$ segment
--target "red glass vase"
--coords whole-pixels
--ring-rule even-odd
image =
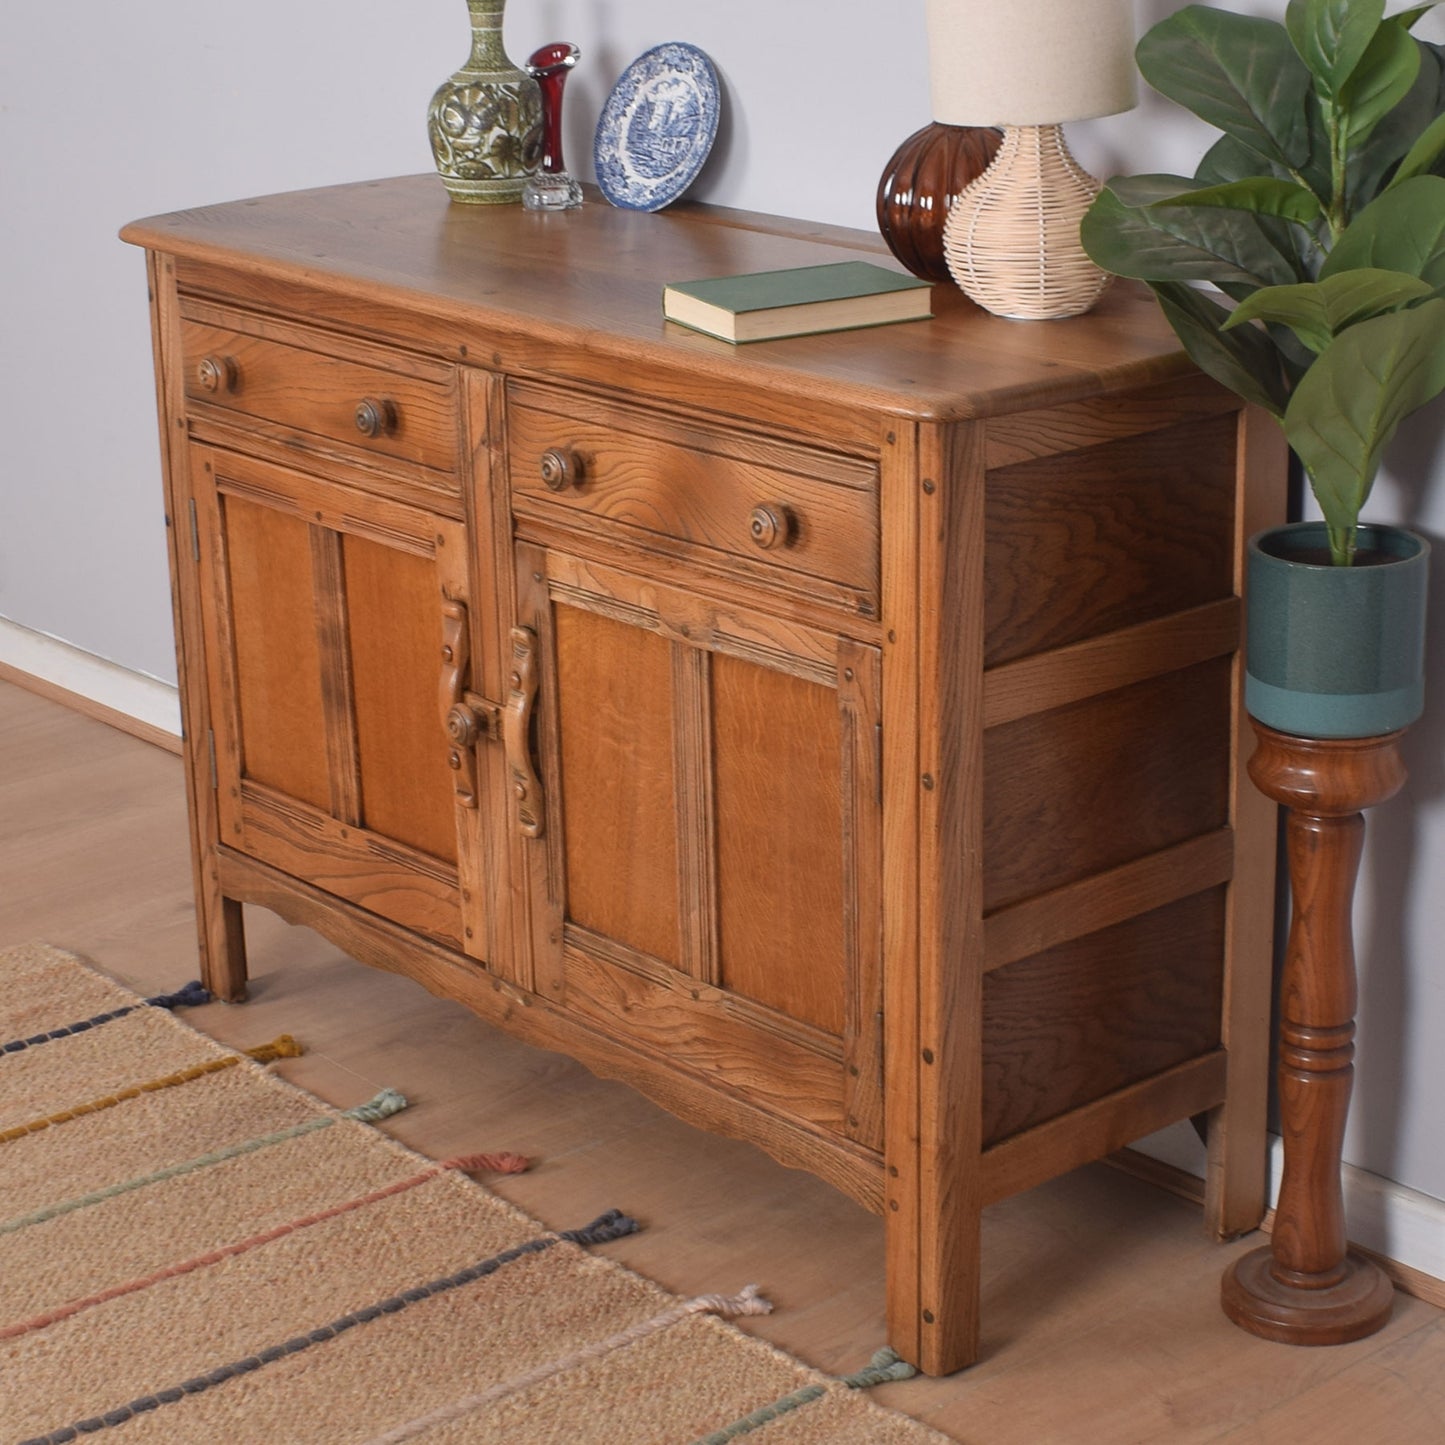
[[[537,172],[527,181],[522,194],[523,206],[532,210],[563,210],[575,208],[583,203],[582,187],[566,170],[562,147],[562,99],[566,77],[581,56],[578,47],[565,41],[542,46],[527,59],[525,70],[539,84],[542,101],[542,158]]]
[[[933,281],[949,281],[950,275],[942,241],[948,212],[958,194],[987,170],[1001,142],[1001,133],[992,128],[955,126],[932,122],[911,135],[897,149],[884,168],[877,192],[876,211],[878,227],[894,256],[915,275]]]

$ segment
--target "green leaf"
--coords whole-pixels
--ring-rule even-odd
[[[1363,57],[1384,16],[1385,0],[1290,0],[1284,23],[1294,47],[1310,70],[1322,92],[1331,97],[1338,95],[1345,82]]]
[[[1319,219],[1322,214],[1319,200],[1309,188],[1296,182],[1280,180],[1270,177],[1254,176],[1183,193],[1153,202],[1153,207],[1206,207],[1241,210],[1307,224]]]
[[[1366,320],[1345,330],[1325,349],[1297,387],[1284,414],[1283,424],[1288,440],[1303,463],[1333,539],[1351,534],[1379,469],[1382,453],[1403,419],[1445,391],[1445,300],[1434,298],[1417,307]]]
[[[1421,66],[1415,83],[1404,99],[1382,119],[1364,140],[1351,147],[1348,159],[1347,179],[1348,215],[1354,215],[1379,194],[1384,179],[1411,149],[1442,109],[1442,77],[1440,60],[1433,46],[1418,44]]]
[[[1392,110],[1408,95],[1415,82],[1421,65],[1420,48],[1406,28],[1391,20],[1380,26],[1359,64],[1342,87],[1338,101],[1344,119],[1346,145],[1358,144]]]
[[[1229,314],[1219,303],[1195,288],[1176,282],[1150,283],[1165,315],[1189,356],[1202,370],[1248,402],[1259,405],[1278,417],[1282,417],[1288,399],[1280,368],[1278,353],[1267,335],[1251,327],[1229,334],[1222,329]]]
[[[1268,159],[1295,171],[1308,161],[1311,149],[1305,102],[1313,87],[1310,72],[1294,49],[1282,24],[1195,4],[1186,7],[1151,28],[1140,42],[1135,55],[1144,78],[1157,90]]]
[[[1429,175],[1413,177],[1388,190],[1359,213],[1343,232],[1320,271],[1321,281],[1349,269],[1372,268],[1401,272],[1421,278],[1437,290],[1445,286],[1445,178]]]
[[[1206,280],[1218,285],[1237,283],[1255,287],[1298,280],[1296,266],[1269,240],[1258,218],[1247,213],[1197,208],[1155,208],[1153,202],[1192,187],[1187,179],[1169,176],[1140,176],[1113,180],[1087,212],[1080,229],[1084,248],[1097,265],[1114,274],[1150,281]]]
[[[1391,17],[1392,20],[1402,25],[1408,30],[1412,30],[1416,23],[1438,5],[1441,0],[1430,0],[1427,4],[1420,5]]]
[[[1321,283],[1265,288],[1241,302],[1224,326],[1228,331],[1253,320],[1285,324],[1316,353],[1324,352],[1338,333],[1363,320],[1395,310],[1432,295],[1434,289],[1419,278],[1391,271],[1365,269],[1341,273]]]
[[[1391,188],[1415,176],[1429,173],[1445,150],[1445,114],[1441,114],[1420,134],[1419,138],[1402,160],[1390,184]]]
[[[1196,186],[1202,188],[1260,175],[1262,168],[1282,180],[1290,178],[1283,168],[1266,162],[1254,152],[1228,136],[1222,136],[1202,157],[1194,178]],[[1311,280],[1316,276],[1324,256],[1315,233],[1318,228],[1297,226],[1277,219],[1261,216],[1257,220],[1263,237],[1274,250],[1287,259],[1295,280]],[[1316,195],[1328,195],[1329,190],[1326,165],[1326,177],[1315,191]],[[1318,115],[1318,101],[1311,95],[1311,109]],[[1313,188],[1316,182],[1307,175],[1306,180]],[[1323,143],[1327,152],[1327,138]]]

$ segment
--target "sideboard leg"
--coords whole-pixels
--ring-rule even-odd
[[[1360,1339],[1382,1328],[1391,1314],[1393,1286],[1373,1262],[1348,1251],[1340,1173],[1341,1151],[1352,1086],[1357,987],[1351,929],[1353,893],[1366,828],[1360,810],[1391,798],[1405,780],[1396,733],[1374,738],[1323,741],[1292,737],[1255,724],[1261,742],[1249,769],[1263,793],[1288,807],[1287,839],[1293,908],[1281,990],[1278,1076],[1285,1163],[1271,1244],[1236,1261],[1224,1277],[1221,1296],[1224,1311],[1239,1327],[1269,1340],[1300,1345],[1328,1345]]]
[[[201,972],[203,985],[216,997],[227,1002],[242,1002],[246,999],[247,963],[242,903],[215,892],[203,899],[200,920]]]

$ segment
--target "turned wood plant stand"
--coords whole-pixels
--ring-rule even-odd
[[[1406,780],[1396,732],[1362,739],[1316,740],[1293,736],[1254,722],[1259,744],[1249,764],[1249,775],[1264,794],[1287,808],[1287,848],[1293,907],[1280,999],[1278,1083],[1284,1151],[1284,1170],[1270,1245],[1243,1256],[1224,1274],[1222,1308],[1237,1325],[1268,1340],[1305,1345],[1342,1344],[1375,1333],[1389,1320],[1393,1288],[1375,1263],[1347,1249],[1340,1169],[1342,1144],[1352,1085],[1357,990],[1351,923],[1353,892],[1366,829],[1361,810],[1392,798]]]

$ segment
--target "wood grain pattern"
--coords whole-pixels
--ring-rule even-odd
[[[985,906],[990,912],[1223,827],[1228,818],[1229,660],[1224,658],[988,731],[985,740],[984,834]]]
[[[330,806],[331,795],[321,661],[316,625],[316,601],[311,562],[311,532],[303,523],[238,498],[228,498],[221,504],[229,590],[228,609],[233,631],[235,700],[239,720],[240,774],[323,809]]]
[[[571,921],[675,965],[680,959],[676,825],[677,799],[673,768],[672,666],[669,645],[655,634],[567,606],[555,608],[557,706],[565,836],[566,915]]]
[[[712,664],[714,751],[717,797],[717,868],[720,923],[720,978],[724,987],[837,1035],[844,1033],[847,985],[844,944],[844,805],[840,790],[844,755],[838,701],[834,691],[719,654]]]
[[[260,337],[236,329],[185,322],[183,329],[187,403],[194,408],[218,407],[255,417],[362,452],[407,461],[439,473],[455,473],[458,459],[457,391],[455,373],[432,363],[421,376],[416,365],[403,368],[379,351],[368,363]],[[371,397],[389,405],[392,419],[378,435],[367,437],[357,430],[356,406]],[[235,382],[222,381],[216,390],[207,390],[198,378],[199,367],[206,358],[216,358],[234,367]]]
[[[372,830],[397,839],[435,857],[456,864],[457,845],[452,776],[446,762],[445,740],[437,719],[435,692],[438,675],[442,595],[434,563],[357,536],[343,541],[353,675],[352,711],[358,742],[364,824]]]
[[[645,1053],[532,994],[520,991],[460,955],[243,855],[224,849],[218,856],[218,876],[230,896],[244,896],[293,923],[312,928],[354,958],[374,967],[412,977],[433,993],[462,1002],[480,1016],[518,1038],[542,1048],[563,1050],[601,1075],[628,1083],[685,1121],[703,1129],[749,1141],[790,1167],[809,1170],[876,1214],[881,1208],[881,1172],[877,1156],[834,1135],[805,1127],[795,1117],[718,1088],[705,1079],[667,1068],[653,1054]]]
[[[678,422],[666,427],[632,407],[602,405],[584,395],[514,388],[508,401],[508,448],[515,504],[520,512],[576,514],[580,526],[603,521],[748,559],[752,563],[830,580],[877,601],[878,515],[873,470],[848,458]],[[787,538],[762,550],[749,534],[752,509],[768,503],[786,512]],[[580,480],[560,491],[550,489],[540,476],[540,458],[551,448],[575,456]]]
[[[988,473],[988,536],[986,569],[987,661],[992,666],[1231,596],[1233,575],[1231,542],[1235,481],[1235,416],[1228,415],[1000,468]]]
[[[1393,1301],[1391,1282],[1371,1260],[1348,1252],[1340,1165],[1352,1087],[1357,986],[1352,924],[1354,889],[1366,832],[1363,811],[1396,795],[1406,779],[1398,732],[1368,738],[1317,740],[1284,734],[1255,721],[1259,746],[1249,762],[1250,775],[1266,796],[1285,806],[1292,911],[1280,991],[1278,1087],[1284,1165],[1269,1246],[1235,1262],[1225,1274],[1220,1295],[1225,1312],[1237,1325],[1262,1338],[1299,1345],[1336,1345],[1377,1333],[1388,1321]]]
[[[460,946],[459,899],[455,869],[384,836],[337,822],[325,813],[255,784],[245,784],[237,810],[239,848],[264,863],[294,875],[327,892],[451,946]]]
[[[1185,376],[1154,386],[1059,406],[1022,411],[989,419],[986,430],[985,467],[989,470],[1074,451],[1085,447],[1159,431],[1240,409],[1236,395],[1200,376]]]
[[[1256,1227],[1267,1195],[1265,1151],[1256,1145],[1266,1129],[1273,971],[1262,964],[1273,955],[1275,920],[1276,806],[1249,780],[1246,763],[1253,746],[1253,734],[1244,705],[1245,661],[1242,650],[1235,654],[1232,673],[1233,708],[1230,791],[1236,862],[1227,915],[1229,969],[1226,973],[1222,1037],[1229,1055],[1229,1081],[1225,1099],[1208,1120],[1206,1223],[1216,1238],[1231,1239]],[[1285,520],[1288,469],[1286,440],[1275,419],[1256,407],[1240,412],[1236,464],[1235,591],[1246,598],[1246,542],[1251,535]]]
[[[1166,1123],[1211,1110],[1223,1097],[1228,1066],[1221,1050],[1189,1061],[1014,1136],[986,1150],[981,1161],[983,1202],[993,1203],[1033,1187],[1051,1177],[1059,1167],[1074,1167],[1119,1149],[1124,1144],[1165,1127]]]
[[[989,973],[983,985],[984,1132],[986,1146],[1219,1047],[1224,915],[1223,889],[1213,889],[1111,926]]]
[[[222,895],[213,849],[220,827],[215,771],[215,738],[206,663],[210,627],[202,600],[204,569],[211,561],[215,547],[214,530],[207,530],[214,505],[201,507],[192,475],[193,453],[185,443],[186,423],[175,259],[168,256],[146,255],[169,572],[181,708],[187,802],[200,970],[204,983],[219,997],[237,1002],[245,996],[247,971],[242,905]]]
[[[324,806],[250,785],[238,818],[279,866],[245,858],[200,797],[196,838],[214,971],[234,989],[241,897],[324,926],[345,947],[465,1000],[516,1031],[565,1047],[708,1125],[747,1136],[886,1212],[889,1338],[930,1372],[957,1368],[978,1354],[982,1203],[1004,1180],[1024,1188],[1167,1121],[1224,1103],[1223,986],[1239,1048],[1262,1050],[1243,971],[1258,967],[1267,822],[1240,805],[1236,756],[1238,549],[1256,470],[1273,464],[1228,397],[1192,371],[1146,293],[1125,285],[1069,327],[1026,327],[987,316],[942,287],[930,322],[734,348],[666,324],[659,280],[879,254],[877,238],[702,207],[673,207],[666,222],[587,206],[561,230],[512,207],[462,215],[425,176],[207,209],[129,227],[169,267],[164,405],[181,451],[226,458],[221,485],[187,467],[182,502],[197,498],[202,559],[175,587],[196,644],[192,713],[217,713],[221,791],[241,790],[233,643],[222,529],[226,507],[249,507],[309,540],[288,595],[312,591],[328,764]],[[434,714],[440,599],[465,606],[473,672],[461,691],[477,710],[508,696],[511,628],[535,633],[538,689],[532,728],[475,748],[475,805],[411,815],[403,793],[425,790],[428,720],[409,716],[414,683]],[[1096,939],[1206,895],[1222,900],[1176,983],[1142,944],[1111,989]],[[424,460],[404,410],[390,457],[347,433],[329,407],[360,376],[433,413]],[[1211,1211],[1243,1219],[1263,1124],[1254,1103],[1233,1112],[1212,1148]],[[1005,1079],[996,1095],[1021,1131],[984,1153],[985,977],[1020,1000],[997,1015]],[[188,392],[183,327],[236,343],[215,374],[264,379],[263,393]],[[509,776],[526,760],[536,766],[546,810],[526,835]],[[403,754],[384,831],[361,830],[378,767]],[[1236,898],[1231,828],[1247,831],[1253,891]],[[1052,1079],[1036,1078],[1046,1039],[1077,1043]],[[1205,1053],[1170,1068],[1171,1049],[1209,1022]]]
[[[179,258],[186,291],[269,300],[271,310],[326,319],[357,335],[438,338],[453,354],[494,369],[555,375],[564,350],[568,372],[612,384],[621,365],[641,393],[706,407],[718,385],[753,387],[761,420],[789,420],[807,435],[819,427],[872,436],[877,409],[946,420],[1011,412],[1046,399],[1058,404],[1184,375],[1189,369],[1147,290],[1117,285],[1094,312],[1061,328],[1024,327],[983,315],[950,288],[937,289],[934,318],[925,325],[876,328],[739,349],[664,322],[659,293],[664,281],[812,264],[822,260],[879,259],[883,243],[875,236],[831,234],[820,241],[818,227],[696,206],[670,209],[668,223],[603,205],[583,207],[561,228],[541,231],[520,207],[453,207],[429,174],[273,198],[266,205],[215,207],[152,218],[124,228],[124,239]],[[251,261],[240,273],[233,263],[239,252]],[[822,400],[831,412],[808,412]]]
[[[970,1287],[980,1268],[981,1179],[975,1165],[981,1150],[984,878],[979,864],[984,840],[987,791],[982,727],[985,569],[977,538],[984,523],[981,428],[925,430],[919,436],[918,644],[922,685],[918,705],[919,944],[917,987],[918,1132],[920,1368],[944,1374],[972,1361],[978,1352],[980,1323],[977,1293]]]
[[[594,960],[575,946],[566,953],[568,1011],[645,1052],[711,1079],[719,1087],[766,1103],[779,1112],[835,1135],[844,1135],[842,1071],[837,1059],[820,1055],[778,1035],[756,1029],[727,1010],[714,1007],[705,989],[666,985],[633,972]]]

